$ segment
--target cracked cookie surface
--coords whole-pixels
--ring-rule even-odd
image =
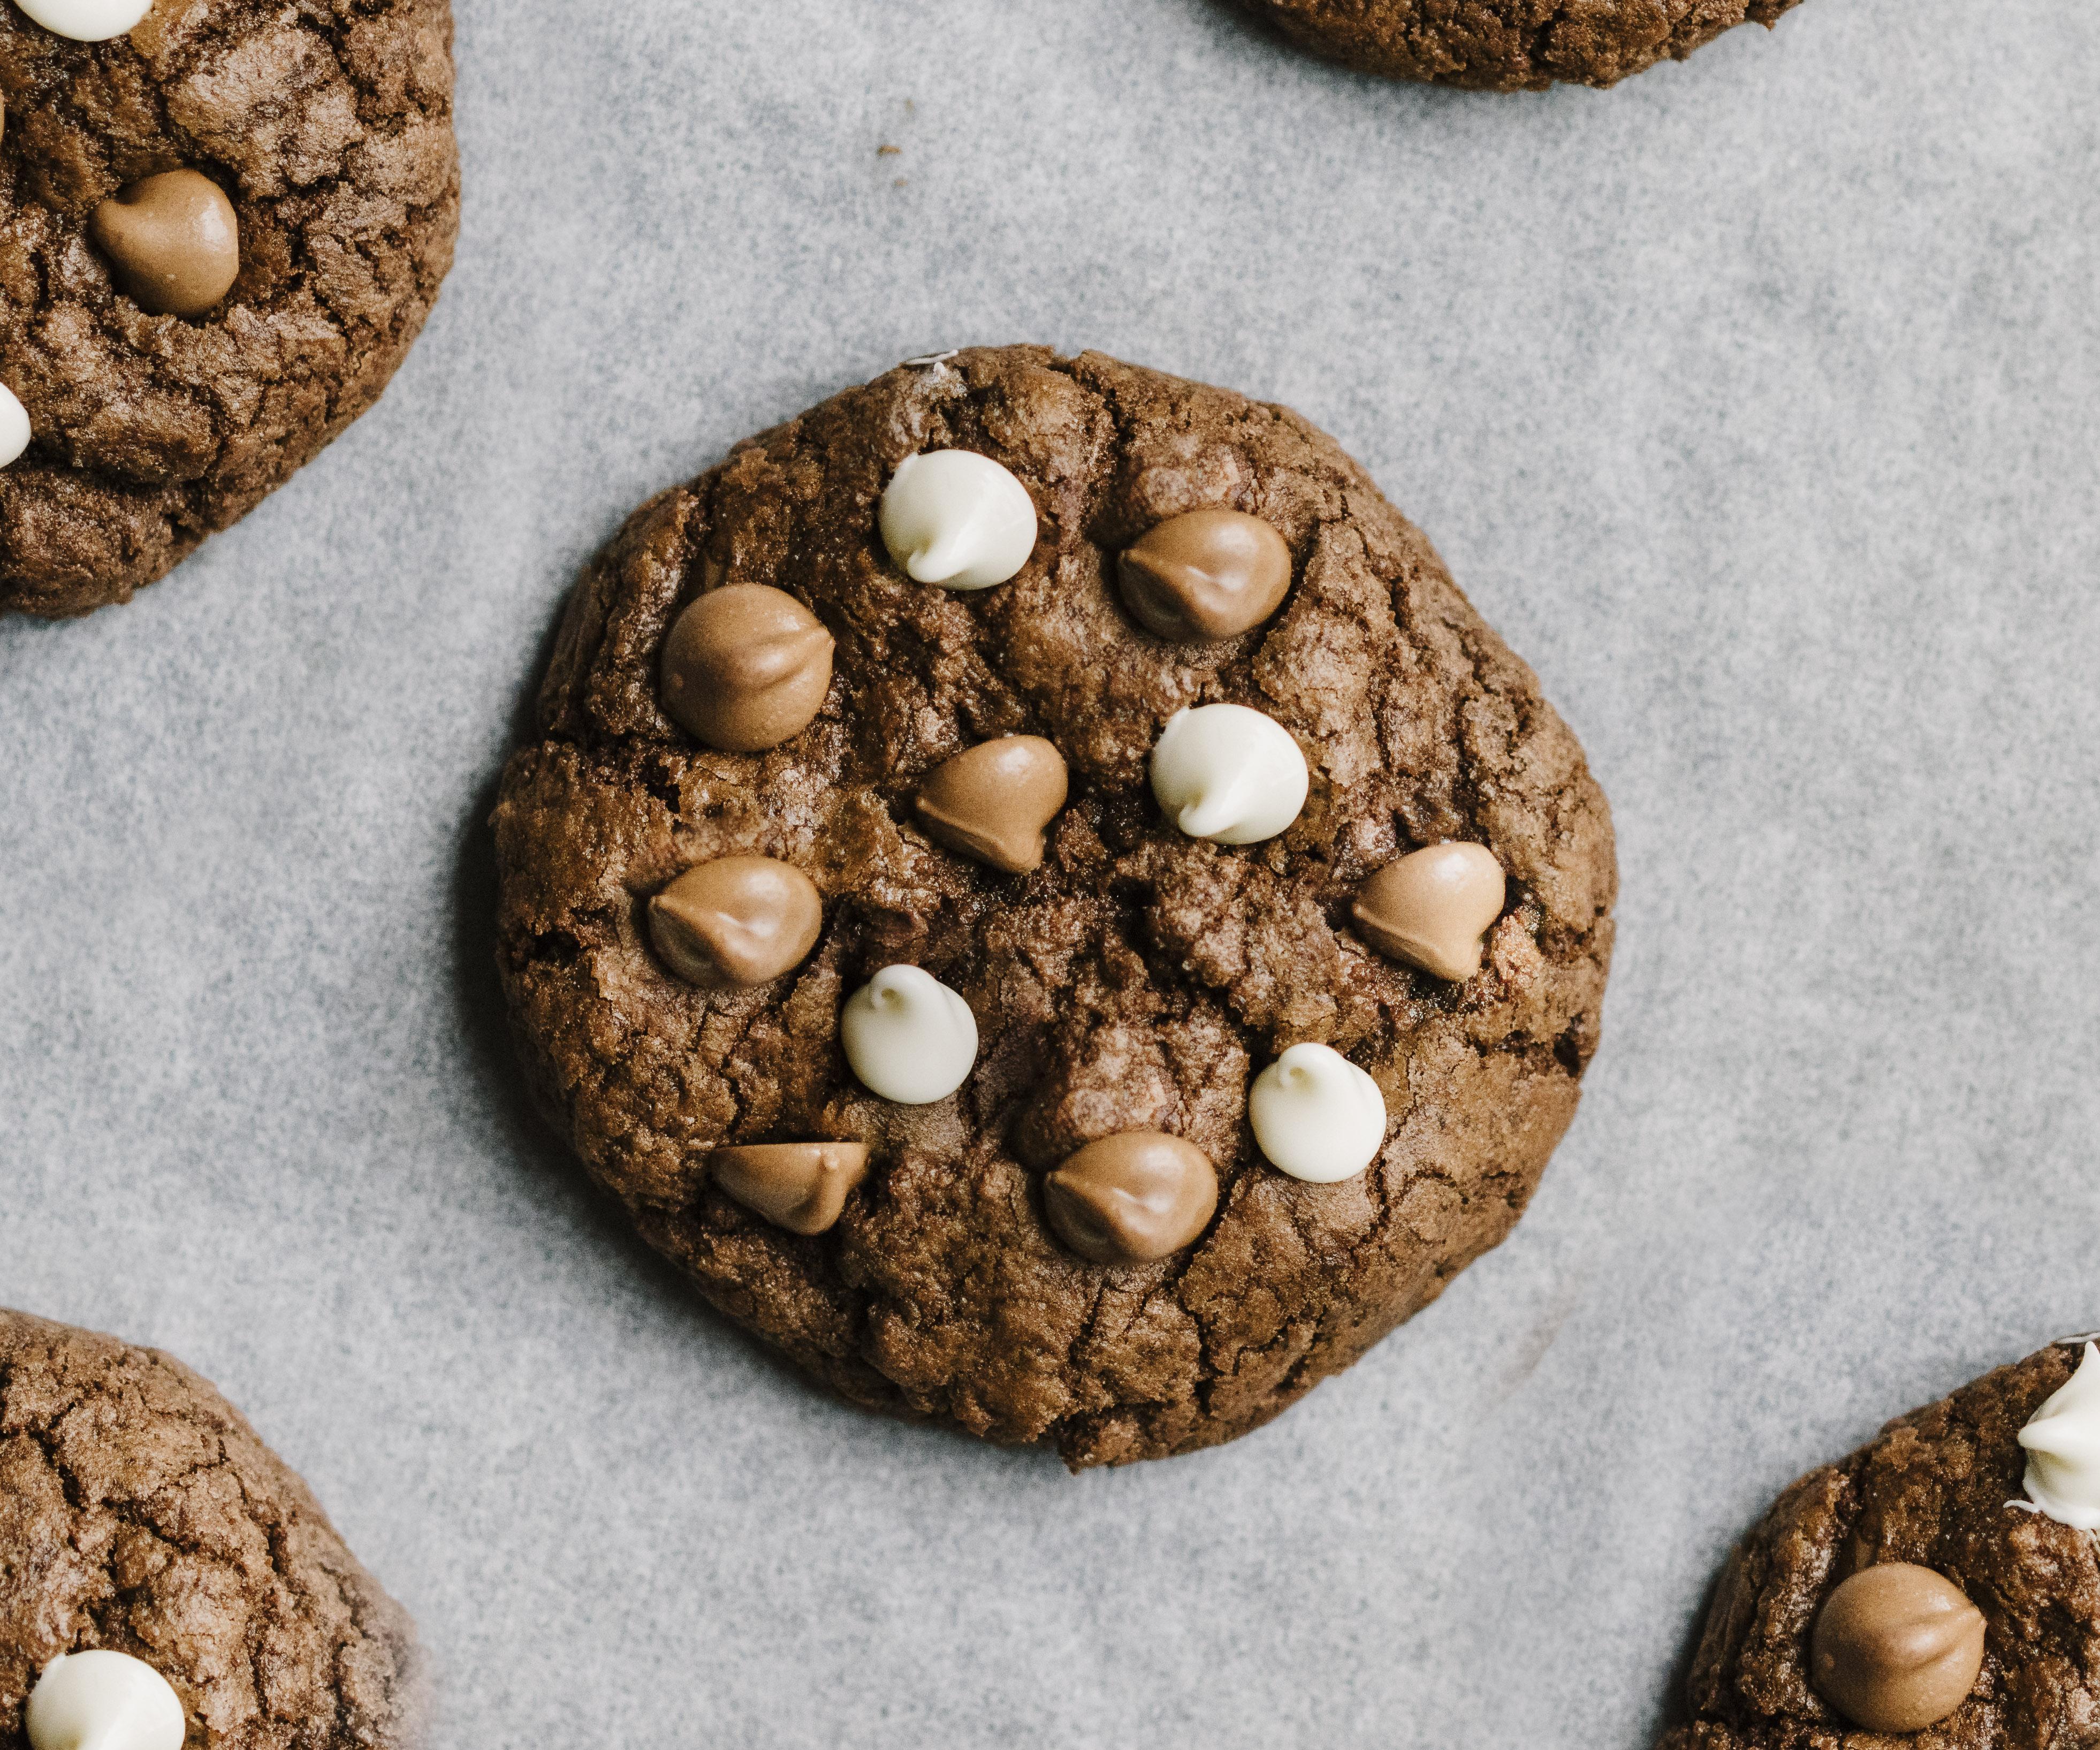
[[[448,0],[161,0],[129,36],[90,46],[59,38],[0,3],[0,376],[29,414],[31,447],[0,475],[0,608],[65,616],[123,600],[163,575],[205,537],[237,520],[374,402],[420,331],[450,263],[458,215],[458,174],[452,122],[451,15]],[[195,318],[150,315],[120,289],[86,232],[97,205],[139,179],[178,168],[203,173],[231,197],[239,226],[240,276],[218,306]]]
[[[1712,1602],[1688,1686],[1689,1721],[1666,1731],[1658,1750],[1840,1750],[1840,1746],[1904,1743],[1920,1750],[2032,1750],[2100,1743],[2100,1561],[2093,1536],[2025,1507],[2020,1430],[2044,1400],[2070,1379],[2080,1359],[2076,1347],[2061,1343],[1988,1375],[1937,1403],[1899,1418],[1850,1457],[1812,1471],[1792,1485],[1733,1553]],[[1813,1689],[1809,1662],[1811,1626],[1829,1594],[1855,1571],[1888,1563],[1912,1563],[1945,1576],[1985,1617],[1983,1667],[1965,1702],[1939,1723],[1901,1736],[1873,1735],[1846,1723]]]
[[[1801,0],[1240,0],[1242,5],[1295,41],[1360,70],[1396,78],[1485,90],[1542,90],[1558,82],[1608,87],[1667,58],[1681,60],[1732,28],[1750,21],[1770,27]]]
[[[421,1665],[410,1621],[346,1549],[311,1494],[208,1382],[165,1355],[20,1314],[0,1310],[0,1750],[27,1750],[24,1704],[41,1670],[60,1655],[103,1647],[143,1659],[173,1685],[188,1717],[190,1750],[401,1750],[421,1742]]]
[[[535,1093],[598,1179],[714,1304],[861,1404],[953,1420],[999,1442],[1053,1441],[1073,1466],[1155,1457],[1224,1441],[1268,1420],[1420,1307],[1515,1223],[1574,1110],[1606,981],[1616,877],[1608,810],[1573,738],[1416,531],[1332,441],[1291,412],[1101,358],[1008,346],[894,370],[736,448],[720,466],[641,508],[577,585],[540,694],[539,738],[510,760],[494,819],[500,872],[499,968]],[[662,714],[657,659],[670,620],[698,593],[727,583],[771,584],[808,606],[836,640],[830,694],[806,730],[762,755],[711,752]],[[769,856],[801,867],[823,896],[823,933],[799,969],[755,991],[703,992],[674,978],[652,954],[643,907],[688,866],[727,856]],[[1194,1142],[1220,1170],[1218,1210],[1195,1245],[1157,1264],[1109,1269],[1066,1251],[1043,1222],[1043,1176],[1097,1138],[1157,1128]],[[1225,505],[1266,519],[1292,549],[1291,593],[1264,626],[1214,644],[1169,644],[1138,626],[1114,587],[1115,555],[1166,517]],[[1220,701],[1256,706],[1292,732],[1312,767],[1309,801],[1281,838],[1234,849],[1183,837],[1162,818],[1145,772],[1160,728],[1180,707]],[[989,454],[1026,485],[1040,518],[1035,553],[1012,582],[966,594],[911,581],[889,560],[876,531],[876,501],[902,459],[946,447]],[[1507,870],[1511,893],[1477,976],[1454,986],[1379,955],[1352,933],[1348,903],[1363,878],[1408,848],[1454,837],[1485,842]],[[1002,875],[926,837],[911,805],[925,774],[967,745],[1017,733],[1048,738],[1070,765],[1070,795],[1033,874]],[[1262,1161],[1246,1118],[1249,1078],[1286,1044],[1331,1044],[1376,1079],[1390,1114],[1385,1145],[1368,1172],[1336,1185],[1299,1183]],[[838,1042],[841,1002],[875,970],[917,963],[968,1001],[982,1045],[961,1091],[925,1108],[889,1104],[854,1081]],[[710,1184],[711,1148],[814,1137],[867,1142],[872,1166],[831,1232],[805,1239],[772,1226]]]

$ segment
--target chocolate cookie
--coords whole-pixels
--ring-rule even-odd
[[[170,1357],[99,1335],[0,1310],[0,1750],[51,1750],[55,1744],[119,1743],[136,1750],[271,1750],[294,1744],[315,1750],[401,1750],[421,1741],[421,1664],[410,1620],[348,1552],[310,1492],[209,1384]],[[120,1715],[130,1730],[99,1735]]]
[[[2100,1354],[2080,1339],[2056,1345],[1893,1422],[1860,1452],[1795,1482],[1732,1555],[1710,1610],[1688,1687],[1692,1721],[1666,1733],[1662,1750],[1817,1750],[1899,1737],[1926,1750],[2026,1750],[2100,1743],[2100,1561],[2089,1532],[2100,1523]]]
[[[0,608],[67,616],[126,599],[250,509],[375,401],[421,328],[450,263],[459,210],[448,0],[315,0],[293,8],[257,0],[0,0]]]
[[[1750,21],[1771,27],[1800,0],[1242,0],[1287,36],[1352,68],[1398,78],[1491,90],[1542,90],[1558,82],[1607,87],[1666,58],[1681,60],[1732,27]]]
[[[862,1404],[943,1417],[998,1442],[1053,1441],[1074,1467],[1183,1452],[1260,1426],[1419,1308],[1516,1221],[1572,1114],[1598,1033],[1616,879],[1608,810],[1573,738],[1416,531],[1332,441],[1290,411],[1092,355],[1009,346],[913,362],[739,447],[719,466],[639,509],[576,588],[540,699],[540,737],[510,761],[496,813],[501,974],[532,1082],[592,1171],[710,1300]]]

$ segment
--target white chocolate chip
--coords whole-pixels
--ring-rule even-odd
[[[2045,1514],[2077,1530],[2100,1530],[2100,1349],[2089,1341],[2075,1375],[2041,1404],[2017,1436],[2029,1456],[2024,1479],[2026,1492]]]
[[[17,396],[3,384],[0,384],[0,469],[10,465],[20,457],[30,443],[32,430],[28,414]]]
[[[182,1750],[186,1735],[185,1712],[174,1689],[154,1668],[121,1651],[93,1650],[58,1657],[45,1668],[29,1699],[25,1721],[30,1750]]]
[[[973,1066],[979,1043],[977,1025],[969,1006],[958,994],[917,967],[899,964],[884,968],[847,1000],[841,1015],[840,1032],[846,1056],[855,1076],[876,1095],[902,1104],[928,1104],[944,1099],[961,1086]]]
[[[1297,819],[1308,796],[1309,776],[1304,757],[1289,731],[1261,712],[1236,705],[1216,704],[1179,711],[1168,721],[1155,747],[1149,768],[1153,790],[1161,806],[1185,835],[1224,844],[1246,844],[1269,839],[1286,831]]]
[[[1360,1175],[1375,1158],[1383,1142],[1388,1115],[1381,1091],[1370,1075],[1326,1045],[1308,1043],[1292,1046],[1255,1078],[1249,1095],[1249,1115],[1258,1144],[1268,1162],[1291,1177],[1317,1184],[1339,1182]]]
[[[123,36],[136,27],[151,11],[154,0],[15,0],[20,10],[33,21],[56,35],[83,42],[98,42]]]
[[[1037,533],[1037,515],[1026,489],[1012,473],[991,458],[968,451],[951,450],[918,454],[900,463],[883,496],[878,515],[881,535],[891,557],[913,580],[956,590],[976,590],[1007,582],[1021,570],[1033,551]]]

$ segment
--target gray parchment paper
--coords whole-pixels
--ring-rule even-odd
[[[2078,0],[1822,0],[1611,92],[1498,99],[1389,87],[1300,59],[1202,0],[457,0],[467,211],[457,269],[421,344],[380,407],[261,510],[133,605],[68,627],[0,626],[0,1301],[168,1347],[215,1378],[313,1483],[355,1547],[417,1614],[437,1662],[446,1750],[1124,1746],[1642,1748],[1664,1708],[1718,1563],[1776,1488],[1912,1406],[2100,1313],[2100,11]],[[1616,807],[1625,879],[1617,977],[1583,1112],[1518,1233],[1417,1321],[1271,1429],[1215,1454],[1095,1476],[837,1407],[685,1297],[523,1112],[490,972],[491,792],[569,581],[635,502],[830,391],[929,348],[1019,338],[1088,346],[1290,403],[1339,435],[1430,536],[1581,734]]]

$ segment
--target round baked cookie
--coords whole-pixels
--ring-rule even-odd
[[[1542,90],[1558,82],[1608,87],[1667,58],[1682,60],[1728,29],[1749,21],[1771,27],[1800,0],[1242,0],[1288,37],[1350,67],[1392,77],[1490,90]]]
[[[1893,1422],[1862,1449],[1794,1483],[1733,1554],[1711,1606],[1688,1682],[1689,1721],[1665,1732],[1661,1750],[1837,1750],[1839,1745],[1913,1743],[1921,1750],[2030,1750],[2100,1743],[2100,1562],[2091,1533],[2100,1509],[2100,1357],[2080,1338],[2053,1346]]]
[[[541,690],[539,738],[509,762],[496,813],[501,973],[532,1084],[595,1177],[712,1303],[864,1405],[943,1417],[999,1443],[1053,1442],[1073,1467],[1155,1457],[1224,1441],[1265,1422],[1418,1309],[1515,1223],[1571,1117],[1597,1037],[1617,881],[1608,809],[1574,738],[1414,530],[1333,442],[1293,412],[1106,359],[1012,346],[915,360],[737,447],[720,466],[643,505],[577,585]]]
[[[123,600],[164,574],[209,534],[233,523],[375,401],[421,327],[450,263],[459,213],[448,0],[0,0],[0,608],[61,617]],[[35,21],[89,32],[136,26],[100,41],[76,41]]]
[[[136,1750],[403,1750],[421,1741],[422,1666],[411,1621],[349,1552],[307,1489],[209,1383],[166,1355],[14,1312],[0,1311],[0,1750],[48,1750],[51,1744],[118,1743]],[[97,1737],[77,1710],[112,1709],[129,1696],[135,1735]],[[68,1708],[77,1737],[53,1728]]]

